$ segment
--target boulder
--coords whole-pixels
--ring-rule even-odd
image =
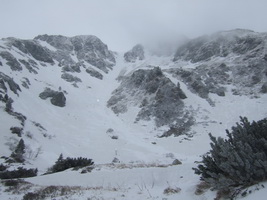
[[[175,159],[172,163],[172,165],[181,165],[183,163],[177,159]]]
[[[66,104],[66,98],[63,92],[59,91],[55,91],[50,89],[51,88],[46,88],[43,92],[39,94],[39,97],[44,100],[48,98],[51,98],[51,100],[50,100],[53,105],[60,107],[64,107]]]

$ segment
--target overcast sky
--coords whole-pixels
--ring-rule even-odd
[[[0,38],[12,36],[24,39],[31,39],[36,36],[42,34],[57,34],[69,36],[82,35],[95,35],[108,45],[111,50],[120,51],[124,51],[128,50],[137,43],[145,41],[154,38],[172,38],[183,34],[188,37],[193,38],[205,34],[210,34],[217,31],[239,28],[250,29],[259,32],[267,32],[267,0],[0,0]]]

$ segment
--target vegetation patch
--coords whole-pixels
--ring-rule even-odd
[[[170,187],[170,186],[166,188],[163,193],[166,195],[169,195],[179,193],[181,190],[181,188],[177,187]]]
[[[216,138],[210,134],[211,142],[211,150],[207,155],[203,157],[202,163],[196,168],[194,168],[196,174],[201,175],[201,180],[211,185],[213,188],[218,190],[224,196],[228,196],[234,194],[237,189],[243,189],[263,181],[267,181],[267,119],[265,119],[255,122],[250,123],[246,117],[240,119],[242,121],[232,128],[232,131],[226,130],[228,139]]]
[[[64,159],[62,154],[61,154],[58,159],[53,166],[49,169],[47,173],[54,173],[63,171],[67,169],[73,168],[77,169],[94,165],[94,163],[91,159],[79,157],[80,158],[72,158],[68,157],[65,159]]]
[[[27,169],[22,167],[18,167],[16,170],[10,171],[7,170],[3,171],[0,172],[0,179],[9,179],[24,178],[37,176],[37,172],[38,172],[37,168],[35,169]]]
[[[78,187],[60,186],[49,186],[40,189],[33,192],[29,192],[27,193],[23,196],[23,200],[39,200],[49,198],[53,198],[61,196],[71,196],[78,193],[82,193],[83,189],[83,188],[76,186]]]

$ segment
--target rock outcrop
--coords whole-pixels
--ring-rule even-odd
[[[45,90],[41,93],[39,95],[40,98],[44,100],[48,98],[50,98],[51,103],[56,106],[60,107],[64,107],[66,104],[66,98],[63,92],[59,91],[55,91],[49,88],[45,88]]]
[[[247,30],[242,30],[241,29],[223,32],[220,32],[210,36],[199,37],[188,42],[179,48],[176,53],[173,60],[176,62],[184,61],[193,63],[194,67],[183,69],[181,68],[173,69],[174,73],[180,77],[189,87],[193,91],[197,93],[204,98],[208,98],[208,93],[215,93],[220,96],[224,96],[228,84],[233,85],[232,93],[236,95],[246,95],[257,96],[260,91],[264,91],[264,83],[267,82],[267,59],[266,61],[267,34],[262,32],[262,34]]]
[[[142,45],[138,44],[139,45],[134,46],[131,50],[125,53],[124,56],[125,61],[130,62],[135,62],[137,60],[143,60],[145,59],[144,52],[144,47]]]
[[[0,93],[8,93],[7,92],[7,86],[9,87],[12,92],[18,95],[19,90],[21,92],[20,86],[10,77],[5,74],[1,72],[0,73]],[[2,92],[1,91],[2,89]]]
[[[134,71],[130,76],[124,77],[122,81],[120,86],[112,93],[112,97],[108,100],[107,106],[111,108],[116,114],[121,114],[127,112],[128,107],[134,106],[139,107],[140,111],[138,113],[136,117],[136,121],[143,120],[155,120],[155,122],[158,127],[166,125],[174,127],[177,131],[172,134],[177,135],[183,131],[185,132],[192,124],[193,120],[192,116],[187,115],[186,111],[184,109],[184,105],[183,100],[186,96],[179,86],[175,85],[170,79],[166,77],[159,67],[155,67],[149,70],[141,69]],[[176,128],[180,127],[179,132]]]
[[[71,65],[77,63],[73,59],[71,55],[74,54],[76,55],[79,62],[84,61],[97,68],[107,73],[111,69],[112,69],[116,62],[114,55],[110,50],[109,52],[107,45],[103,43],[100,39],[95,36],[90,35],[88,36],[83,36],[67,37],[58,35],[58,36],[41,35],[36,37],[35,36],[35,40],[43,41],[48,43],[50,45],[55,48],[55,50],[52,55],[54,59],[60,62],[62,66]]]

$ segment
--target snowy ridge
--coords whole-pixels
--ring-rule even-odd
[[[126,62],[123,52],[116,54],[107,49],[107,45],[99,43],[99,39],[94,36],[76,36],[70,39],[64,36],[50,36],[45,35],[36,37],[34,41],[22,41],[18,39],[11,39],[0,40],[0,71],[11,78],[22,89],[15,94],[5,80],[0,76],[0,94],[3,99],[6,95],[13,100],[12,107],[14,112],[20,113],[26,117],[24,124],[17,118],[6,112],[6,104],[5,100],[0,101],[0,148],[1,156],[0,163],[5,163],[5,158],[11,155],[20,139],[24,140],[26,147],[24,156],[26,160],[23,167],[30,168],[38,168],[38,176],[24,180],[32,184],[25,193],[14,194],[5,191],[5,186],[1,183],[0,190],[0,199],[22,199],[23,195],[28,192],[35,192],[51,185],[65,187],[71,187],[76,192],[63,195],[55,195],[54,199],[140,199],[214,199],[217,192],[208,190],[199,196],[195,194],[196,187],[199,182],[199,177],[195,175],[192,169],[206,152],[210,149],[208,133],[218,136],[225,137],[225,129],[229,129],[239,121],[239,116],[247,116],[249,120],[259,120],[267,117],[267,94],[261,92],[261,88],[266,80],[265,71],[267,66],[264,58],[266,47],[262,48],[249,60],[243,60],[244,56],[229,53],[227,57],[214,56],[194,63],[190,60],[182,59],[173,62],[173,55],[158,56],[144,49],[144,59],[137,59],[133,62]],[[162,126],[157,126],[153,117],[149,121],[144,120],[136,121],[136,117],[141,108],[138,106],[142,99],[138,95],[133,97],[138,104],[128,104],[128,111],[121,114],[115,113],[106,105],[111,97],[121,88],[126,89],[122,83],[134,74],[138,70],[150,71],[159,66],[165,81],[166,79],[181,89],[187,98],[183,99],[184,109],[194,116],[194,122],[190,127],[188,134],[158,138],[170,128],[169,124]],[[70,169],[63,172],[42,176],[55,162],[61,153],[66,157],[83,157],[92,158],[95,163],[95,168],[89,173],[81,173],[82,169],[75,171]],[[219,95],[205,82],[211,76],[220,76],[217,71],[223,62],[231,69],[225,73],[231,75],[227,84],[224,80],[211,85],[217,85],[224,88],[224,96]],[[62,92],[66,98],[66,104],[63,108],[51,104],[50,99],[43,100],[38,96],[46,87],[55,91]],[[266,192],[267,183],[262,183],[265,187],[256,192],[255,185],[251,195],[243,199],[260,199]],[[200,76],[206,96],[201,96],[200,91],[195,88],[190,78],[194,80]],[[259,34],[238,30],[233,33],[240,36],[254,35],[258,38],[266,38]],[[22,127],[22,137],[11,133],[10,127]],[[254,63],[254,68],[242,74],[239,70],[242,63],[246,64],[244,69]],[[93,76],[87,72],[88,67],[103,75],[102,79]],[[33,45],[40,51],[32,51],[24,46]],[[70,82],[61,77],[66,73],[70,75]],[[168,188],[176,189],[177,193],[166,193]],[[256,75],[260,70],[262,76],[253,79],[251,74]],[[9,169],[17,168],[20,164],[12,163]],[[172,165],[175,159],[181,161],[181,165]],[[243,85],[245,80],[251,80],[252,85]],[[88,40],[87,50],[77,48],[85,45]],[[133,98],[129,92],[124,100]],[[119,159],[119,163],[111,163],[115,158]],[[246,57],[254,48],[244,53]],[[77,39],[76,44],[72,43],[73,38]],[[266,44],[266,39],[259,44]],[[188,77],[183,75],[190,72]],[[24,60],[29,64],[27,68]],[[236,89],[240,89],[237,96]],[[12,45],[15,40],[16,46]]]

